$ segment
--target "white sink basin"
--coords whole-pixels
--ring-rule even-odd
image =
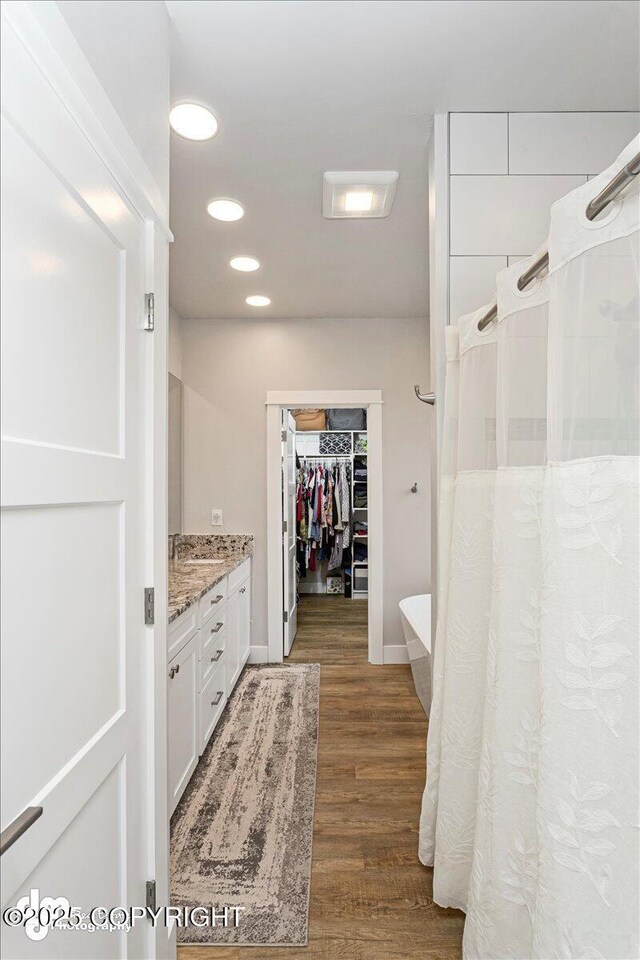
[[[182,562],[186,565],[217,565],[225,563],[224,559],[204,558],[206,559],[187,559]]]

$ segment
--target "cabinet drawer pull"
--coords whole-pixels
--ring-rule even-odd
[[[211,605],[217,604],[218,603],[222,600],[224,599],[223,595],[218,595],[210,601]]]
[[[211,702],[211,706],[217,706],[220,702],[223,696],[224,696],[224,692],[222,691],[218,691],[215,697]]]
[[[219,632],[219,630],[224,626],[223,622],[217,622],[215,626],[211,628],[210,634],[215,634]]]
[[[172,667],[169,671],[169,678],[172,679],[173,679],[176,673],[176,672],[175,668]]]
[[[178,663],[175,668],[175,673],[178,674],[180,669],[180,665]]]
[[[246,587],[241,587],[239,592],[243,594],[246,592]]]
[[[224,651],[222,649],[218,649],[213,657],[211,657],[211,663],[215,663],[218,662]]]

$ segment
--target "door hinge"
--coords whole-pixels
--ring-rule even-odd
[[[155,605],[155,592],[154,587],[149,587],[144,589],[144,603],[145,625],[154,625]]]
[[[147,293],[145,296],[145,319],[144,330],[151,332],[155,330],[155,316],[154,297],[154,293]]]
[[[287,611],[284,611],[283,614],[283,621],[284,623],[288,623],[289,619],[289,616]]]
[[[151,880],[146,882],[146,908],[156,912],[157,907],[156,900],[156,880]]]
[[[287,441],[288,434],[286,429],[283,429],[281,432],[281,437],[282,441]]]
[[[288,530],[288,523],[285,519],[283,522],[283,533],[286,533]]]

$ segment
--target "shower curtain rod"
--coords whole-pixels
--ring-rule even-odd
[[[640,153],[637,153],[587,206],[585,213],[588,220],[593,221],[620,193],[640,172]],[[518,278],[517,287],[521,292],[549,266],[549,256],[547,250]],[[477,325],[478,330],[482,331],[497,318],[497,303],[481,319]]]

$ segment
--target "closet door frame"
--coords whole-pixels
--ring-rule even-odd
[[[281,489],[282,467],[282,411],[303,407],[320,408],[367,408],[368,470],[368,516],[369,572],[368,615],[368,661],[373,664],[383,664],[383,656],[383,519],[382,496],[382,390],[349,391],[315,390],[310,391],[269,391],[266,399],[267,421],[267,553],[268,607],[268,663],[278,663],[284,660],[283,635],[284,587],[282,571],[282,533],[284,520]]]

